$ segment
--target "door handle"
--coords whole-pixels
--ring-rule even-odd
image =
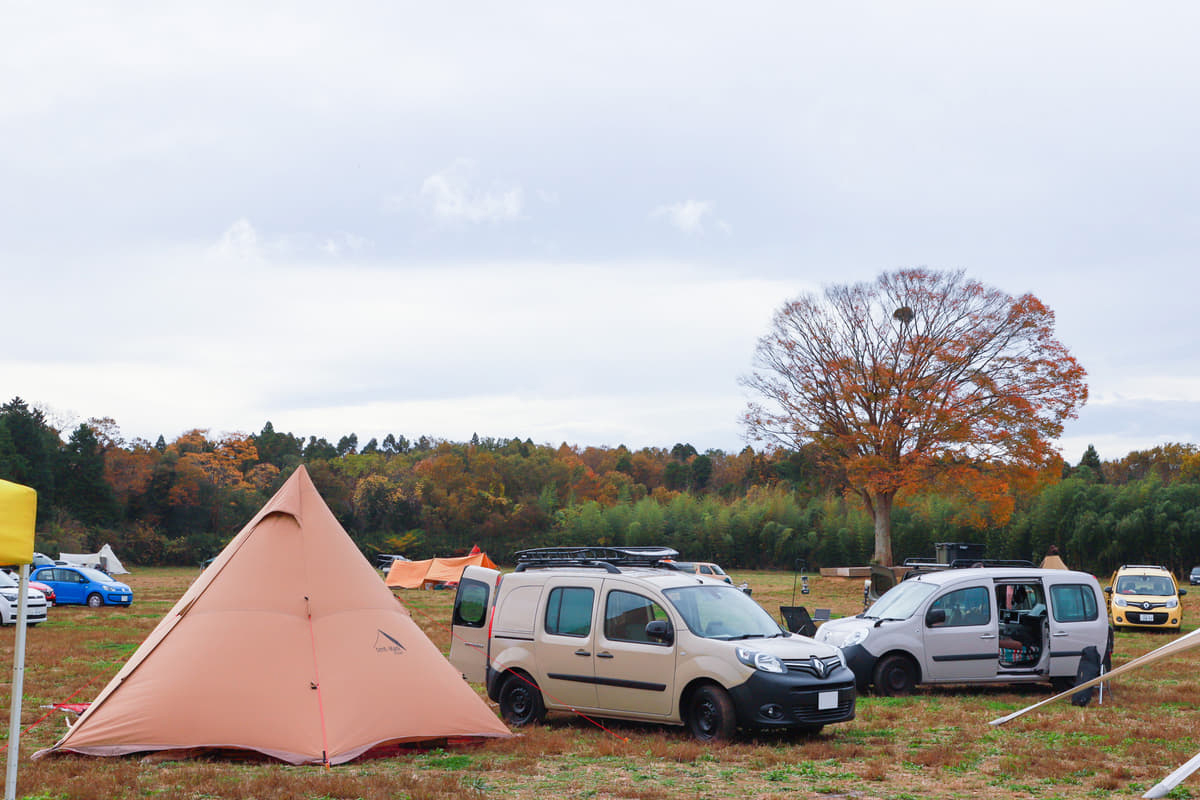
[[[578,649],[573,653],[578,656],[589,656],[592,654],[588,651],[583,649]]]
[[[987,633],[979,635],[981,639],[996,639],[998,634],[993,633]]]
[[[1057,631],[1052,633],[1052,637],[1065,637],[1069,635],[1069,633],[1065,631]]]
[[[597,658],[602,658],[611,659],[615,657],[609,652],[605,651],[606,652],[601,652],[596,655]]]

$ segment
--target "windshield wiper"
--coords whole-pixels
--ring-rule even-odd
[[[740,635],[731,636],[727,639],[730,641],[739,640],[743,640],[751,638],[767,638],[765,634],[759,633],[748,633]]]
[[[874,627],[878,628],[883,622],[892,621],[904,621],[905,618],[896,618],[882,617],[880,618],[876,618],[877,620],[875,623]]]

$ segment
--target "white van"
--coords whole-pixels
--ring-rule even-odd
[[[1091,645],[1106,665],[1111,655],[1112,634],[1098,580],[1090,574],[1068,570],[1002,567],[980,567],[919,573],[895,585],[859,616],[826,622],[817,630],[816,640],[841,648],[862,690],[872,683],[880,695],[906,694],[920,683],[1029,683],[1049,681],[1062,691],[1074,684],[1084,649]]]
[[[507,575],[484,567],[467,567],[462,574],[454,603],[450,660],[469,680],[484,683],[508,724],[519,726],[540,721],[548,710],[571,710],[592,715],[686,726],[698,740],[728,740],[738,728],[788,728],[811,732],[855,717],[856,682],[839,649],[784,630],[749,595],[717,578],[682,572],[660,563],[679,554],[668,548],[543,548],[518,552],[516,571]]]

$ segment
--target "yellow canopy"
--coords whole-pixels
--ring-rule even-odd
[[[0,564],[14,565],[31,563],[34,544],[37,501],[37,493],[33,488],[0,479]]]

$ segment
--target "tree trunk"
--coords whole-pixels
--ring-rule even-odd
[[[875,539],[874,554],[871,562],[885,566],[893,566],[891,534],[891,513],[894,496],[894,492],[887,493],[876,493],[871,496],[871,501],[868,506],[873,516]]]

